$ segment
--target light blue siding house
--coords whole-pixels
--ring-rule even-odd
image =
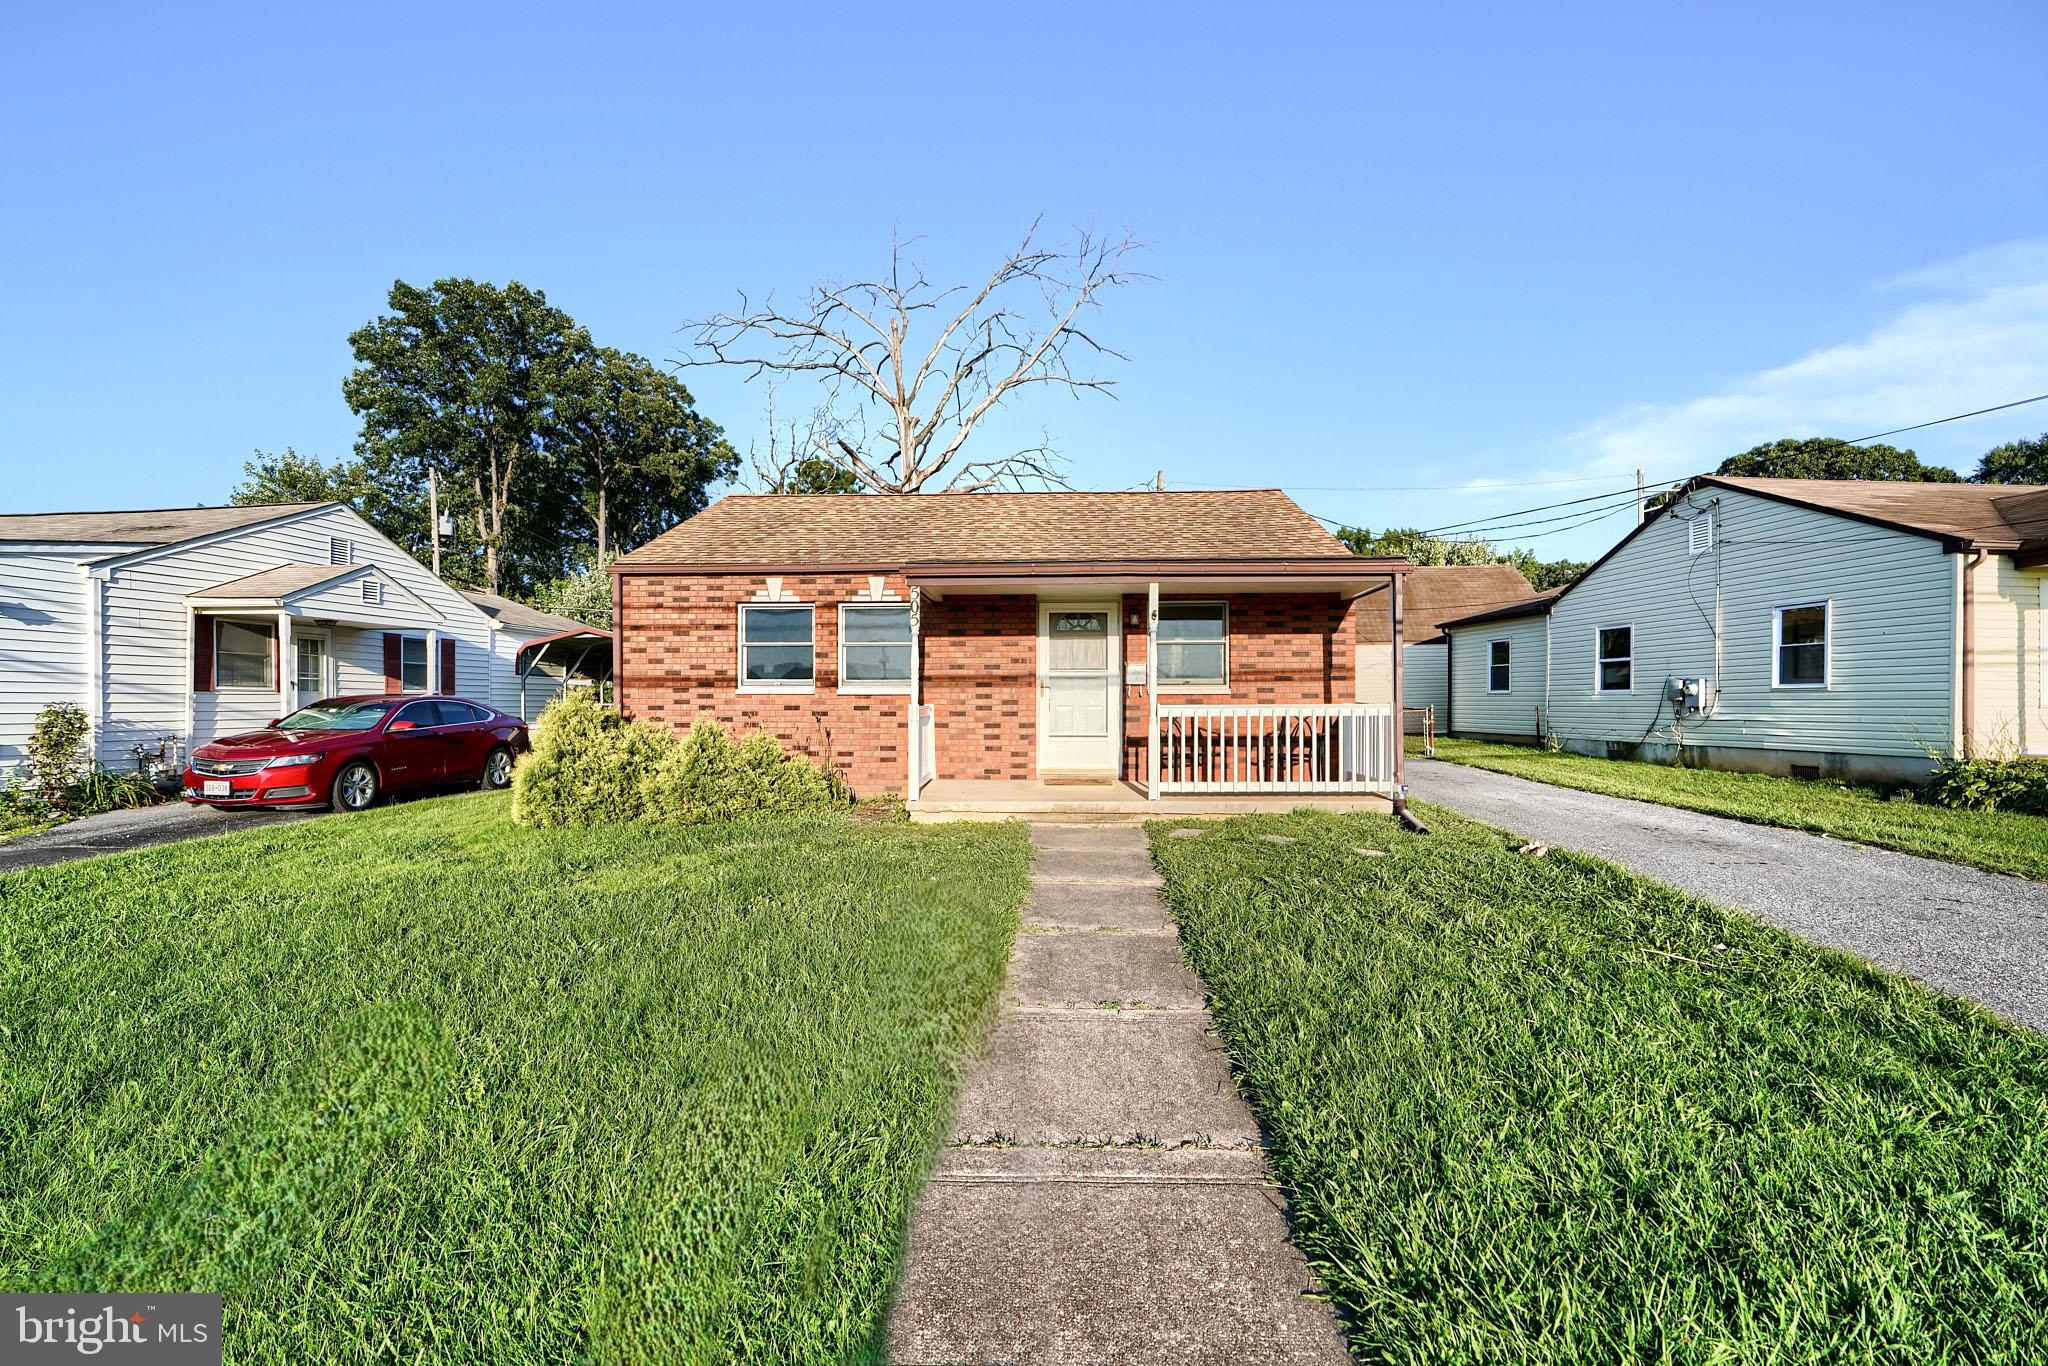
[[[1941,757],[1960,750],[1989,755],[2048,753],[2048,715],[2042,684],[2048,653],[2048,488],[1704,477],[1691,482],[1563,592],[1450,622],[1450,732],[1459,735],[1551,741],[1584,754],[1663,759],[1705,766],[1878,781],[1917,780]]]

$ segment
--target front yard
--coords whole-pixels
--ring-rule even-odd
[[[533,831],[510,824],[508,797],[479,795],[428,802],[0,877],[0,1284],[12,1290],[161,1288],[223,1291],[231,1361],[843,1361],[870,1352],[896,1266],[902,1229],[951,1104],[961,1055],[994,1003],[1026,882],[1028,842],[1014,826],[862,826],[835,814],[706,827]]]
[[[1431,807],[1429,837],[1406,836],[1387,818],[1306,814],[1239,819],[1186,838],[1152,827],[1167,896],[1291,1199],[1297,1236],[1348,1320],[1355,1352],[1365,1361],[2024,1362],[2048,1356],[2048,1042],[1975,1009],[1590,858],[1518,856],[1514,837]]]
[[[1564,787],[1813,833],[2037,880],[2048,880],[2048,819],[2014,812],[1961,810],[1906,800],[1891,800],[1872,790],[1834,783],[1591,757],[1530,747],[1440,738],[1435,758]]]

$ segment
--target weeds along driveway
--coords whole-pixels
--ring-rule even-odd
[[[2038,1030],[2048,1030],[2048,885],[1817,836],[1544,784],[1464,766],[1410,758],[1408,772],[1413,796],[1555,846],[1592,854],[1715,903],[1744,910],[1772,924],[1976,1002]]]

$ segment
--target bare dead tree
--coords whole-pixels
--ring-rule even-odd
[[[1084,233],[1071,249],[1040,246],[1037,223],[979,286],[936,287],[906,254],[914,241],[895,240],[887,279],[813,285],[799,309],[784,311],[770,300],[756,310],[742,294],[740,310],[689,325],[700,353],[683,364],[742,366],[749,376],[807,374],[823,381],[826,392],[819,450],[873,492],[971,491],[1064,484],[1056,454],[1047,442],[976,461],[962,453],[976,426],[1008,396],[1033,385],[1052,386],[1076,397],[1089,391],[1113,396],[1115,382],[1094,372],[1103,361],[1128,359],[1099,341],[1082,324],[1109,289],[1146,278],[1123,268],[1125,257],[1143,246],[1127,233],[1112,239]],[[912,329],[922,323],[938,329],[928,345],[913,346]],[[861,417],[872,407],[883,416],[871,436]]]
[[[833,417],[828,405],[820,402],[804,418],[784,417],[778,412],[777,398],[781,385],[772,378],[767,384],[764,424],[767,434],[765,448],[758,442],[749,442],[748,459],[753,482],[761,492],[773,494],[858,492],[858,477],[837,458],[836,445],[847,424]]]

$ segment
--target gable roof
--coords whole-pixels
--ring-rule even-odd
[[[111,544],[144,547],[166,546],[221,532],[234,530],[331,505],[323,502],[98,512],[31,514],[0,514],[0,542],[37,542]]]
[[[1519,569],[1509,563],[1417,567],[1405,576],[1402,591],[1404,644],[1430,643],[1442,638],[1444,623],[1481,610],[1525,600],[1535,591]],[[1359,643],[1383,643],[1391,639],[1391,624],[1386,611],[1361,606],[1356,629]]]
[[[1952,543],[1952,548],[2011,551],[2048,544],[2048,486],[1863,480],[1820,480],[1700,476],[1693,485],[1724,487]]]
[[[882,495],[730,495],[616,562],[615,568],[755,566],[903,566],[953,563],[1156,562],[1297,558],[1355,560],[1346,547],[1277,488],[1194,492],[1081,492]]]
[[[370,566],[341,566],[322,564],[287,564],[202,589],[189,595],[195,598],[220,599],[279,599],[358,572],[367,572]]]
[[[460,593],[488,617],[509,630],[549,635],[587,631],[597,629],[570,618],[548,613],[504,597],[481,590],[461,589]]]
[[[1550,589],[1491,609],[1445,621],[1442,625],[1445,630],[1496,621],[1501,621],[1545,614],[1570,585]]]

